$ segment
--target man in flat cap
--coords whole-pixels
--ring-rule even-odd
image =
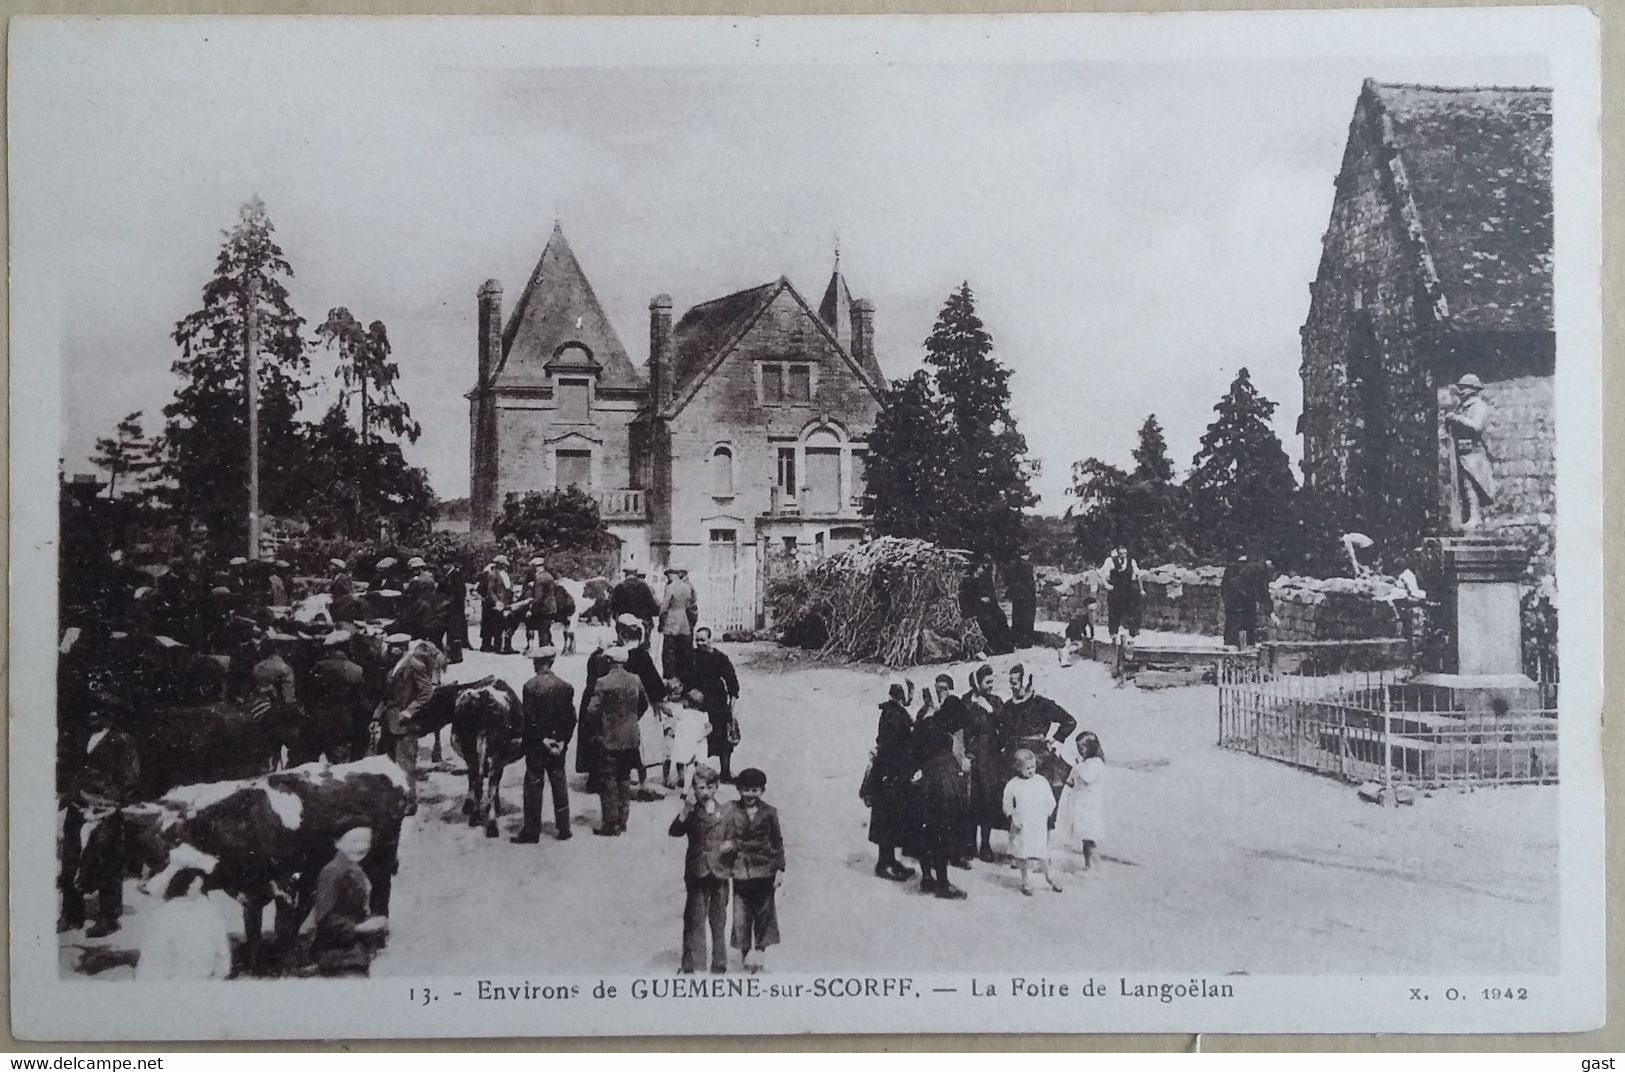
[[[525,755],[525,771],[523,787],[523,822],[520,832],[511,839],[517,843],[535,843],[540,840],[542,804],[544,789],[551,791],[556,839],[565,841],[571,837],[571,819],[565,773],[565,755],[576,724],[573,688],[553,672],[556,650],[549,646],[532,647],[529,653],[535,673],[523,686],[521,698],[523,744]]]
[[[507,555],[498,554],[480,573],[475,585],[481,601],[480,648],[481,652],[500,652],[505,645],[507,607],[513,600],[513,585],[508,571],[509,563]]]
[[[1457,491],[1461,528],[1474,529],[1482,522],[1484,512],[1495,499],[1496,485],[1492,469],[1492,459],[1485,442],[1484,432],[1489,416],[1489,407],[1482,397],[1483,383],[1477,375],[1468,372],[1455,383],[1456,403],[1444,416],[1445,431],[1453,441],[1456,461]]]
[[[601,805],[601,823],[593,832],[602,836],[617,836],[626,832],[629,809],[631,772],[641,764],[639,720],[651,704],[640,680],[627,670],[628,649],[622,645],[606,650],[609,668],[595,683],[586,710],[597,739],[593,750],[597,763],[597,782]]]

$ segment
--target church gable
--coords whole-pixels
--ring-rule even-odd
[[[544,388],[559,371],[596,376],[598,389],[639,389],[643,384],[560,228],[556,223],[548,242],[504,329],[501,363],[493,380],[496,387]]]

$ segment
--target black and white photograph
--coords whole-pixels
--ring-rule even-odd
[[[1598,27],[1584,8],[981,18],[20,19],[10,33],[12,995],[18,1037],[61,1040],[1010,1031],[1557,1031],[1597,1027],[1603,1016],[1601,311]]]

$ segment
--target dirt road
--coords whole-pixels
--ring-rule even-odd
[[[785,941],[769,960],[770,971],[992,969],[1019,964],[1026,970],[1311,973],[1553,970],[1558,936],[1556,788],[1512,788],[1428,796],[1412,807],[1385,810],[1359,801],[1350,786],[1215,747],[1216,695],[1211,687],[1118,691],[1095,663],[1060,669],[1049,652],[1030,654],[1041,688],[1102,737],[1109,766],[1109,835],[1100,872],[1065,876],[1065,893],[1020,897],[1013,869],[981,863],[953,877],[971,893],[964,902],[946,902],[876,878],[857,787],[873,737],[884,674],[788,658],[770,646],[733,647],[741,671],[743,739],[735,766],[762,766],[787,833],[789,868],[779,906]],[[425,806],[405,835],[388,948],[375,964],[374,975],[674,971],[680,938],[682,842],[665,836],[676,800],[634,804],[627,837],[593,838],[597,799],[574,791],[575,839],[521,847],[506,840],[519,823],[519,768],[508,771],[502,839],[465,827],[457,810],[462,780],[444,772],[432,775]],[[453,672],[461,679],[494,672],[519,685],[530,671],[523,659],[475,654]],[[561,674],[580,688],[585,659],[562,659]],[[994,660],[1002,681],[1012,657]],[[962,685],[966,666],[951,668]]]

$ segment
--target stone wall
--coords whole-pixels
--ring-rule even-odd
[[[1391,594],[1394,587],[1385,579],[1314,578],[1282,576],[1271,584],[1273,621],[1264,623],[1269,639],[1286,642],[1301,642],[1392,638],[1402,632],[1391,603],[1380,597]],[[1211,636],[1224,635],[1223,606],[1219,588],[1223,568],[1163,566],[1144,570],[1145,596],[1141,609],[1142,629]],[[1105,629],[1105,595],[1093,574],[1055,578],[1040,593],[1040,619],[1065,622],[1082,611],[1086,598],[1097,598],[1095,621],[1100,629]]]
[[[1430,388],[1426,336],[1433,328],[1434,310],[1420,274],[1414,240],[1394,207],[1398,197],[1377,120],[1362,101],[1352,123],[1306,321],[1301,329],[1303,398],[1304,476],[1342,526],[1366,532],[1386,547],[1418,547],[1437,504],[1433,473],[1438,441],[1436,409]]]
[[[550,392],[534,392],[522,397],[499,397],[497,404],[497,485],[503,497],[510,492],[546,491],[555,487],[554,455],[557,450],[584,450],[592,453],[592,492],[631,487],[628,428],[638,404],[635,399],[593,395],[588,422],[563,422]]]

